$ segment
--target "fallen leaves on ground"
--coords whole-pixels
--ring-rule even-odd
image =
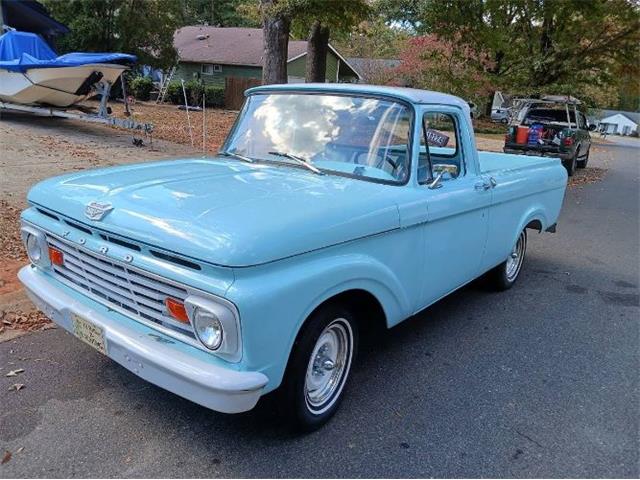
[[[8,377],[14,377],[21,373],[23,373],[25,370],[21,368],[19,369],[13,370],[9,372],[4,376]]]
[[[137,122],[152,123],[154,128],[152,137],[186,145],[192,145],[191,139],[193,136],[193,145],[196,150],[202,150],[203,116],[202,111],[189,111],[189,119],[185,110],[179,110],[177,105],[160,105],[137,102],[133,107],[133,116],[127,117],[124,112],[124,104],[112,104],[113,115],[122,118],[131,118]],[[205,114],[206,148],[207,155],[217,152],[224,141],[237,116],[238,112],[219,109],[207,109]],[[189,121],[191,125],[191,136],[189,130]]]
[[[4,199],[0,199],[0,232],[3,232],[0,236],[0,256],[5,259],[20,260],[26,259],[26,254],[22,244],[20,233],[20,209],[12,205]]]
[[[573,177],[570,177],[568,181],[568,187],[580,187],[584,185],[597,182],[602,180],[605,176],[608,170],[605,168],[593,167],[589,167],[582,170],[577,170]]]
[[[19,311],[8,311],[4,312],[0,312],[0,319],[3,325],[9,328],[30,331],[47,330],[45,329],[55,328],[55,326],[41,311],[33,311],[26,313]]]
[[[97,160],[94,151],[84,145],[56,136],[51,136],[47,135],[47,136],[42,137],[42,141],[46,143],[50,148],[52,150],[63,152],[66,155],[83,160],[92,161]]]
[[[5,451],[0,462],[0,464],[4,464],[11,460],[12,454],[10,451]]]
[[[25,386],[24,384],[16,383],[17,384],[13,384],[9,389],[11,391],[15,391],[17,392],[23,389]]]

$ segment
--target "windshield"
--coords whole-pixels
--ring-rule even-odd
[[[363,179],[393,183],[405,183],[408,177],[410,164],[409,147],[409,136],[412,114],[410,108],[401,103],[382,99],[323,94],[277,93],[273,94],[255,94],[250,96],[235,127],[225,145],[224,152],[245,157],[254,161],[282,162],[303,168],[307,167],[315,173],[336,173]]]

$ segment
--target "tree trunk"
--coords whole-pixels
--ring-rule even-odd
[[[261,7],[263,19],[263,30],[264,42],[263,65],[262,80],[263,84],[287,83],[287,71],[288,45],[291,21],[288,16],[277,9],[278,0],[261,0]]]
[[[321,24],[317,19],[312,25],[307,46],[306,73],[305,79],[307,83],[312,82],[325,82],[329,35],[330,32],[328,27]]]
[[[489,116],[490,117],[492,113],[493,101],[494,100],[496,91],[495,90],[491,90],[489,94],[487,94],[487,102],[485,110],[485,115]]]

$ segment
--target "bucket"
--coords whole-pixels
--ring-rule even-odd
[[[517,127],[516,138],[516,143],[519,144],[523,144],[521,145],[527,144],[528,140],[529,132],[529,127],[523,126],[519,126]]]

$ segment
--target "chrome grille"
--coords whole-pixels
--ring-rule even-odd
[[[64,256],[63,265],[52,265],[53,272],[58,279],[72,288],[93,295],[94,299],[127,315],[155,323],[195,338],[191,325],[181,323],[169,316],[164,302],[168,297],[184,301],[188,294],[187,290],[177,285],[160,280],[156,277],[93,253],[52,235],[47,235],[47,244],[60,250]]]

